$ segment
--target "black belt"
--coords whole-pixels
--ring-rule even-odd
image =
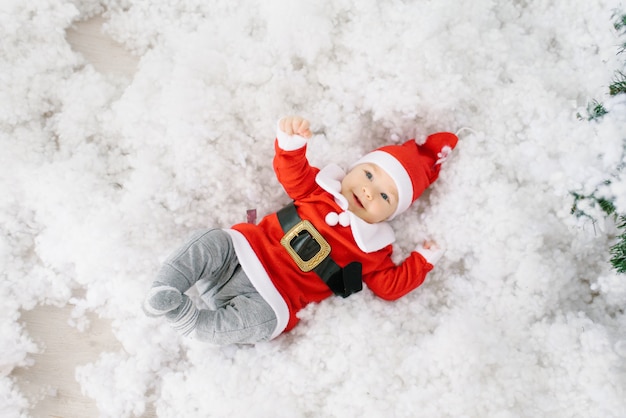
[[[354,261],[341,269],[330,256],[330,246],[309,221],[302,220],[296,210],[295,205],[291,203],[277,212],[278,220],[285,234],[281,240],[282,244],[303,272],[313,271],[320,277],[335,294],[345,298],[352,294],[362,290],[362,264]]]

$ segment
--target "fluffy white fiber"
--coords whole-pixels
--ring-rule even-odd
[[[626,277],[615,275],[607,261],[615,226],[571,215],[572,192],[591,193],[624,163],[625,100],[607,98],[608,87],[623,57],[616,55],[620,41],[610,18],[620,5],[617,0],[527,1],[280,0],[237,2],[222,0],[85,1],[76,0],[4,0],[0,5],[0,272],[0,416],[28,415],[27,404],[11,376],[12,369],[29,363],[37,348],[18,320],[20,313],[38,304],[74,305],[74,324],[88,330],[87,311],[113,320],[113,332],[124,348],[77,368],[77,380],[105,417],[141,416],[151,402],[160,417],[623,417],[626,410]],[[374,147],[438,131],[469,127],[434,187],[406,214],[394,221],[399,256],[426,237],[434,239],[448,250],[422,287],[395,303],[378,300],[367,290],[347,299],[331,299],[303,311],[302,322],[292,333],[253,347],[214,348],[180,338],[162,322],[144,317],[139,305],[162,259],[194,229],[244,222],[246,209],[256,208],[261,216],[288,203],[271,169],[275,123],[284,113],[309,116],[316,134],[309,145],[310,161],[319,166],[332,162],[346,165]],[[69,47],[64,32],[74,22],[105,12],[107,32],[141,58],[132,80],[103,76]],[[609,112],[599,123],[578,119],[592,99],[604,101]],[[621,213],[626,212],[626,182],[616,177],[608,188]]]

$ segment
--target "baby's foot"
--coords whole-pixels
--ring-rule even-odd
[[[169,312],[174,310],[180,306],[183,300],[181,292],[177,289],[173,287],[165,285],[162,285],[151,288],[144,302],[143,307],[144,312],[149,316],[161,316]]]
[[[173,328],[183,335],[188,335],[196,328],[196,324],[200,312],[186,294],[181,296],[183,300],[179,307],[167,313],[165,316]]]

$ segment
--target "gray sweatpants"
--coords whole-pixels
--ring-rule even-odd
[[[241,268],[230,237],[227,233],[219,229],[197,231],[191,238],[167,259],[158,273],[154,285],[169,285],[184,293],[196,284],[201,297],[210,307],[199,311],[191,332],[197,339],[220,345],[239,343],[253,343],[269,339],[277,324],[273,309],[258,293]],[[171,315],[165,315],[173,323],[176,319]]]

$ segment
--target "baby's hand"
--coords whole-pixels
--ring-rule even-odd
[[[279,129],[285,133],[289,135],[297,135],[301,136],[305,138],[310,138],[312,135],[310,129],[310,125],[309,121],[299,116],[287,116],[279,121]]]
[[[439,248],[435,242],[434,241],[426,240],[425,240],[422,245],[423,248],[426,249],[438,250]]]
[[[426,240],[421,246],[415,250],[422,255],[429,263],[433,265],[443,256],[444,250],[439,247],[434,241]]]

